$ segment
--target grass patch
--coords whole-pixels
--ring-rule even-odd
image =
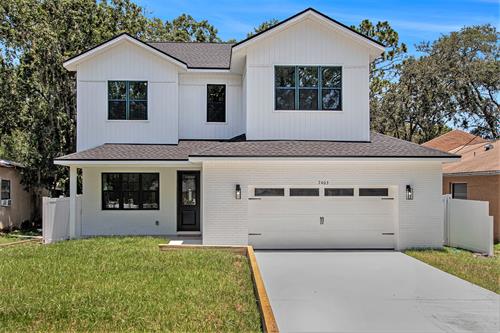
[[[98,238],[63,242],[47,246],[32,244],[20,247],[8,247],[0,250],[0,331],[129,331],[180,331],[185,332],[234,331],[251,332],[260,331],[260,318],[254,295],[247,258],[227,252],[214,250],[191,250],[160,252],[157,245],[163,241],[157,238],[128,237],[124,238]]]
[[[495,244],[495,257],[487,257],[476,255],[468,251],[449,247],[445,247],[443,250],[409,250],[405,251],[406,254],[422,261],[451,274],[500,294],[500,244]]]
[[[17,237],[11,237],[7,235],[0,235],[0,244],[3,244],[16,242],[22,240]]]

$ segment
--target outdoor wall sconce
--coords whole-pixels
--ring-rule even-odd
[[[238,200],[242,199],[241,198],[241,188],[239,184],[236,184],[235,193],[235,198]]]
[[[409,200],[413,200],[413,187],[412,189],[411,185],[406,185],[406,199]]]

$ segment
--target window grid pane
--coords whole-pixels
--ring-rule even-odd
[[[342,68],[338,66],[275,66],[275,110],[321,110],[338,111],[342,110]]]
[[[319,188],[290,188],[290,196],[319,196]]]
[[[11,199],[11,181],[9,180],[4,179],[1,181],[0,192],[0,199],[2,200],[6,200]]]
[[[108,120],[147,120],[147,81],[108,81]]]
[[[284,196],[284,188],[255,188],[254,191],[254,195],[257,196]]]
[[[116,209],[125,210],[159,210],[159,173],[102,173],[102,210]]]
[[[359,196],[388,196],[388,188],[360,188],[359,191]]]

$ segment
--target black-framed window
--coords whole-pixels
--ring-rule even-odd
[[[254,195],[257,196],[284,196],[284,188],[255,188],[254,191]]]
[[[207,84],[207,122],[226,122],[226,84]]]
[[[148,116],[147,112],[148,106],[148,100],[147,96],[148,86],[148,81],[108,81],[108,120],[147,120]]]
[[[290,188],[290,196],[319,196],[319,188]]]
[[[451,186],[452,198],[457,199],[467,199],[467,183],[453,183]]]
[[[354,196],[354,189],[352,188],[325,188],[324,191],[324,195],[327,196],[336,196],[347,197]]]
[[[388,196],[388,188],[360,188],[359,191],[359,196],[378,196],[383,197]]]
[[[0,190],[0,200],[7,200],[11,199],[11,181],[6,179],[2,179],[1,181]]]
[[[337,111],[342,110],[342,67],[338,66],[275,66],[275,110],[302,110],[306,111],[315,110],[326,110]]]
[[[102,210],[159,210],[159,173],[102,173]]]

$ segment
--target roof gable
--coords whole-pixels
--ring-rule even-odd
[[[381,43],[367,36],[362,34],[355,30],[328,16],[312,8],[308,8],[292,16],[267,29],[256,34],[233,45],[233,50],[238,50],[269,36],[270,35],[283,30],[296,23],[307,18],[312,18],[329,26],[349,37],[369,47],[373,53],[379,55],[385,51],[385,46]]]
[[[65,68],[71,71],[76,71],[76,67],[78,64],[104,52],[110,48],[125,42],[129,42],[139,47],[147,50],[166,60],[171,62],[176,65],[182,68],[187,69],[187,63],[167,53],[163,50],[159,49],[136,38],[132,36],[127,33],[123,33],[92,48],[69,59],[64,62],[63,65]]]

